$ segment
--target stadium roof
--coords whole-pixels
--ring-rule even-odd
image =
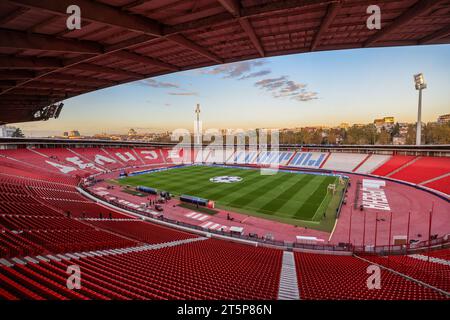
[[[2,0],[0,7],[0,123],[7,123],[42,120],[55,116],[56,110],[47,106],[70,97],[123,83],[178,71],[242,60],[304,52],[359,48],[450,43],[450,0],[333,0],[329,1],[307,0],[129,0]],[[367,7],[376,3],[381,9],[382,29],[369,30],[366,26]],[[67,7],[74,4],[81,8],[82,27],[78,30],[69,30],[66,25]]]

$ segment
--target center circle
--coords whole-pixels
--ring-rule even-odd
[[[233,183],[242,181],[242,178],[238,176],[219,176],[211,178],[210,177],[210,181],[214,183]]]

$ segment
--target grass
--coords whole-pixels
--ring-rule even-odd
[[[330,232],[334,224],[336,210],[343,192],[343,186],[339,186],[335,195],[327,192],[328,184],[337,183],[338,178],[331,176],[281,172],[274,175],[261,175],[259,170],[244,169],[229,167],[197,166],[184,167],[119,179],[121,185],[142,185],[168,191],[173,194],[178,195],[185,194],[204,198],[215,201],[217,208],[233,211],[274,220],[300,226],[304,226]],[[240,176],[243,181],[232,183],[218,183],[210,182],[210,178],[219,176]],[[325,218],[323,212],[327,213]]]

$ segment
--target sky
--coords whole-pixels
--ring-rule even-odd
[[[175,73],[125,84],[85,94],[66,100],[59,118],[41,122],[16,124],[29,136],[61,135],[63,131],[78,129],[83,136],[98,133],[126,133],[130,127],[140,132],[171,131],[178,128],[193,130],[196,103],[200,103],[203,128],[244,128],[289,128],[309,126],[335,126],[341,123],[371,123],[376,118],[393,115],[398,122],[416,122],[418,93],[414,88],[413,75],[423,71],[428,87],[423,94],[422,121],[435,121],[439,115],[450,113],[450,45],[422,46],[360,49],[308,53],[258,59]]]

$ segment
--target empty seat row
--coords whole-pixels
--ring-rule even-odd
[[[367,300],[412,300],[445,299],[446,296],[434,290],[420,285],[401,276],[383,269],[379,269],[379,273],[380,277],[373,273],[373,269],[368,269],[370,263],[352,256],[342,256],[296,252],[295,256],[300,294],[301,299],[312,300],[340,300],[344,299]],[[378,278],[381,282],[376,282]]]

